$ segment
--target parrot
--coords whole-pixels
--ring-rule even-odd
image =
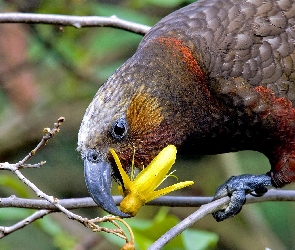
[[[246,174],[233,176],[217,189],[213,199],[229,196],[231,201],[227,207],[212,214],[216,221],[222,221],[239,213],[245,203],[246,195],[263,196],[270,187],[278,188],[295,181],[295,0],[200,0],[173,12],[158,22],[146,33],[133,56],[117,69],[99,89],[86,111],[79,129],[77,149],[84,163],[84,175],[87,188],[93,200],[107,212],[124,218],[129,216],[117,208],[111,195],[112,179],[120,183],[122,180],[110,153],[110,147],[116,151],[124,169],[129,171],[132,163],[140,172],[166,145],[173,144],[181,154],[209,155],[246,150],[253,150],[263,153],[268,159],[271,165],[269,172],[258,174]]]

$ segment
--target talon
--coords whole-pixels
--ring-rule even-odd
[[[264,195],[268,189],[265,187],[271,185],[271,177],[266,174],[262,175],[249,175],[233,176],[225,183],[218,188],[214,196],[214,200],[224,197],[229,196],[230,198],[230,202],[227,208],[223,210],[218,211],[212,214],[216,221],[218,222],[234,216],[238,214],[241,210],[246,201],[246,195],[249,194],[259,197]]]
[[[224,220],[228,218],[234,217],[236,215],[241,211],[242,207],[245,203],[246,199],[246,195],[245,190],[237,190],[239,191],[235,191],[232,193],[230,202],[227,208],[223,210],[218,211],[212,214],[216,221],[219,222]]]
[[[255,192],[250,192],[249,194],[255,197],[260,197],[264,195],[268,190],[267,188],[263,186],[263,187],[258,188],[253,191]]]

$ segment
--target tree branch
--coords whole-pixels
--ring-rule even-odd
[[[77,16],[65,15],[45,14],[23,13],[0,13],[0,23],[20,23],[41,24],[45,24],[67,26],[72,26],[76,28],[89,27],[110,27],[117,28],[138,34],[143,35],[152,27],[124,20],[119,18],[114,15],[109,17],[91,16]]]
[[[149,250],[153,250],[160,249],[170,241],[189,227],[196,223],[198,221],[210,214],[224,208],[228,205],[230,201],[230,197],[225,197],[220,199],[219,199],[203,205],[195,212],[190,215],[176,225],[164,234],[156,241],[149,247]],[[246,204],[253,203],[263,202],[270,201],[295,201],[295,190],[280,190],[270,189],[264,196],[260,197],[255,197],[248,194]]]
[[[147,203],[146,205],[155,206],[183,207],[199,207],[212,201],[213,197],[198,197],[176,196],[163,196]],[[32,209],[45,209],[53,211],[59,211],[59,209],[46,200],[35,199],[31,199],[19,198],[15,196],[11,196],[9,197],[0,199],[0,208],[7,207],[12,207]],[[256,197],[249,195],[247,197],[247,204],[253,203],[257,203],[271,201],[295,201],[295,190],[282,190],[270,189],[264,196],[260,197]],[[89,196],[84,198],[80,198],[60,199],[58,203],[68,210],[83,208],[96,207],[98,206]],[[122,201],[122,196],[113,196],[116,206]]]
[[[67,210],[74,209],[92,207],[96,207],[97,205],[90,197],[70,199],[62,199],[57,201],[60,207],[53,204],[46,200],[17,198],[16,196],[0,199],[0,207],[13,207],[35,209],[41,209],[23,220],[9,227],[0,227],[0,238],[1,238],[17,230],[22,228],[40,218],[52,212],[62,212],[68,215],[69,218],[74,219],[87,226],[92,228],[93,231],[100,232],[102,231],[114,234],[124,239],[128,239],[121,227],[115,230],[97,226],[93,223],[109,221],[117,225],[113,220],[122,220],[115,217],[106,217],[89,220],[73,213],[72,212],[70,217]],[[147,205],[159,206],[182,207],[200,207],[198,210],[183,220],[174,227],[169,230],[150,246],[149,250],[159,249],[165,245],[171,240],[188,228],[206,216],[218,210],[227,205],[230,199],[226,197],[212,202],[213,197],[190,197],[168,196],[164,196],[147,203]],[[281,190],[271,189],[262,197],[247,196],[247,204],[271,201],[295,201],[295,190]],[[121,202],[122,198],[121,196],[113,196],[114,200],[117,205]]]
[[[149,250],[155,250],[160,249],[170,241],[182,232],[189,227],[209,214],[210,214],[221,209],[225,206],[230,202],[230,197],[225,197],[211,202],[207,204],[201,206],[197,211],[190,215],[168,231],[164,234],[156,241],[149,247]]]
[[[38,211],[37,211],[23,220],[22,220],[11,226],[0,226],[0,239],[15,231],[20,229],[33,222],[41,218],[50,213],[52,213],[52,211],[48,210],[40,210]]]

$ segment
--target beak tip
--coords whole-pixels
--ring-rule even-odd
[[[95,202],[97,204],[106,211],[114,215],[124,218],[130,217],[130,215],[124,213],[119,210],[116,206],[113,198],[110,193],[111,189],[111,168],[109,163],[105,161],[95,163],[88,161],[86,158],[84,161],[84,173],[86,185],[89,192],[92,198]]]

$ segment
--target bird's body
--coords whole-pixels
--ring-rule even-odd
[[[151,29],[142,40],[136,53],[112,75],[100,89],[87,110],[80,128],[78,148],[87,162],[113,164],[109,152],[110,147],[114,148],[126,169],[131,165],[134,148],[136,153],[134,159],[137,167],[145,166],[163,148],[169,144],[175,144],[181,153],[211,154],[250,149],[262,152],[269,158],[271,165],[270,173],[253,179],[249,176],[249,182],[244,189],[248,192],[258,191],[269,185],[280,187],[295,180],[295,65],[295,2],[286,0],[275,1],[215,0],[201,0],[172,13],[164,18]],[[232,187],[232,183],[227,183],[217,192],[216,197],[224,195],[223,191]],[[234,215],[236,211],[217,220]],[[86,180],[90,178],[85,171]],[[91,183],[96,181],[91,177]]]

